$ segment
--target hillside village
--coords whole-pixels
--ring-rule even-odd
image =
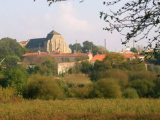
[[[151,98],[159,98],[159,92],[160,88],[158,83],[159,79],[160,71],[158,52],[154,52],[155,50],[146,51],[128,47],[120,52],[109,52],[106,48],[102,46],[98,46],[93,43],[89,41],[84,41],[82,46],[80,43],[71,44],[68,46],[61,34],[55,31],[51,31],[47,36],[48,37],[31,39],[27,41],[18,42],[14,39],[10,38],[4,38],[0,40],[0,85],[3,89],[8,90],[6,87],[12,88],[13,85],[16,93],[12,95],[21,95],[25,99],[50,99],[73,98],[110,98],[122,98],[120,97],[129,98]],[[143,87],[147,88],[143,92]]]
[[[23,54],[22,57],[22,62],[31,57],[40,57],[50,56],[54,58],[55,58],[58,63],[57,68],[57,72],[58,74],[62,74],[68,72],[69,69],[73,68],[77,60],[80,62],[86,60],[87,60],[93,64],[97,61],[103,61],[107,56],[107,52],[106,54],[100,53],[101,54],[97,53],[96,55],[93,55],[92,51],[90,51],[86,53],[78,52],[79,51],[72,53],[72,52],[71,48],[69,48],[62,36],[61,34],[53,30],[48,34],[46,38],[31,39],[27,41],[23,41],[18,43],[23,47],[25,47],[33,51],[33,52]],[[135,53],[130,51],[130,48],[126,48],[126,49],[119,53],[122,54],[126,59],[131,60],[136,58],[140,58],[143,62],[144,60],[144,56],[139,54],[140,53]],[[82,58],[79,61],[78,59]],[[32,65],[34,64],[32,63],[31,63]]]
[[[160,120],[160,0],[70,0],[1,0],[0,3],[0,76],[0,120]]]

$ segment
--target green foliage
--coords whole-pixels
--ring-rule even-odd
[[[16,56],[21,57],[21,55],[25,53],[25,49],[20,46],[18,42],[17,44],[17,41],[13,39],[9,38],[4,38],[0,40],[0,58],[5,58],[7,56]]]
[[[128,73],[130,81],[136,80],[139,79],[143,79],[147,80],[152,81],[156,79],[156,74],[153,73],[148,71],[129,71]]]
[[[4,80],[0,82],[2,83],[0,84],[4,87],[9,86],[14,86],[21,95],[23,89],[23,85],[27,82],[27,74],[25,70],[23,70],[25,69],[19,66],[15,66],[11,68],[5,72],[4,76]]]
[[[124,62],[120,65],[120,69],[122,69],[132,71],[145,71],[146,70],[145,63],[139,59],[137,57],[136,59],[130,60],[128,60]]]
[[[39,99],[59,99],[64,98],[64,94],[62,89],[59,87],[57,83],[52,77],[42,76],[38,74],[36,75],[34,75],[30,77],[28,82],[25,86],[23,92],[23,94],[24,98]]]
[[[131,52],[138,53],[138,50],[134,47],[133,46],[130,50]]]
[[[82,52],[82,47],[80,43],[76,43],[72,45],[71,43],[69,46],[69,47],[72,51],[72,53],[77,52]]]
[[[115,69],[120,68],[120,66],[124,63],[126,59],[123,57],[125,56],[123,56],[119,53],[108,53],[106,58],[105,61],[106,66],[108,66],[108,69],[114,68]]]
[[[155,79],[154,82],[155,86],[154,91],[154,98],[160,98],[160,78],[158,74],[156,81]]]
[[[140,97],[153,97],[154,95],[154,89],[155,85],[153,81],[149,80],[147,80],[143,78],[144,79],[138,79],[134,80],[130,83],[130,87],[134,88],[134,90],[135,88],[137,92],[139,96]]]
[[[0,102],[7,102],[17,98],[20,98],[21,97],[18,93],[15,88],[11,87],[8,87],[4,88],[0,86]]]
[[[155,51],[154,56],[156,60],[156,64],[159,64],[160,66],[160,52],[156,52]]]
[[[84,43],[83,41],[83,46],[82,51],[83,53],[87,53],[92,50],[96,47],[92,42],[86,41]]]
[[[89,86],[78,87],[70,88],[70,94],[73,96],[71,97],[82,98],[89,98],[90,94],[92,90],[92,85],[87,85]]]
[[[81,64],[82,64],[82,68],[81,69],[82,73],[89,74],[92,70],[92,64],[88,61],[82,61]]]
[[[74,67],[70,69],[69,69],[68,73],[72,74],[75,73],[73,74],[77,73],[81,73],[82,65],[80,62],[76,62]]]
[[[127,86],[129,81],[128,82],[129,79],[127,73],[124,71],[116,69],[114,69],[106,71],[105,76],[105,78],[113,78],[113,80],[115,80],[121,87],[123,89]]]
[[[147,64],[147,69],[152,72],[160,74],[160,65],[149,64],[148,66]]]
[[[55,75],[56,73],[57,67],[57,63],[55,59],[53,57],[49,56],[29,56],[22,60],[23,61],[23,65],[27,67],[28,69],[28,73],[33,74],[38,73],[44,75]]]
[[[16,65],[18,61],[19,63],[20,59],[18,56],[7,56],[4,61],[4,63],[6,67],[10,67]]]
[[[106,74],[105,73],[107,72],[103,71],[92,71],[89,75],[92,81],[97,81],[98,80],[106,77]]]
[[[138,94],[136,90],[137,89],[132,88],[128,88],[123,91],[123,95],[125,98],[129,98],[134,99],[135,98],[139,98]]]
[[[93,89],[90,95],[90,97],[97,97],[112,98],[117,98],[121,97],[121,91],[120,86],[116,83],[114,79],[110,78],[105,78],[107,79],[103,79],[98,81],[94,84]]]

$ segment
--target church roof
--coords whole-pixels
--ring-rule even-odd
[[[53,30],[48,34],[58,35],[62,35],[61,34]]]
[[[28,48],[33,48],[44,47],[44,42],[49,40],[52,39],[53,36],[56,35],[61,35],[61,34],[53,30],[49,33],[48,34],[46,38],[44,38],[30,39],[27,45],[25,46]]]
[[[30,39],[27,45],[25,46],[28,48],[34,48],[37,47],[35,48],[39,47],[43,47],[44,45],[44,41],[48,40],[45,38],[38,38],[36,39]]]

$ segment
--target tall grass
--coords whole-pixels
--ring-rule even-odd
[[[57,100],[53,101],[51,100],[47,101],[37,100],[25,100],[21,102],[14,103],[0,103],[0,119],[10,120],[8,119],[17,120],[32,120],[36,119],[43,120],[50,120],[54,119],[55,120],[92,120],[96,119],[101,120],[111,119],[113,120],[126,119],[128,120],[133,119],[137,120],[138,119],[142,120],[156,119],[160,119],[160,100],[158,99],[136,99],[132,100],[128,99],[91,99],[83,100],[73,99],[70,99],[66,100]]]

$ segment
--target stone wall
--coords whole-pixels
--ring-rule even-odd
[[[48,40],[47,45],[47,52],[60,51],[58,52],[67,53],[71,53],[71,50],[66,43],[61,35],[54,35],[51,40]]]
[[[67,62],[63,63],[58,63],[58,71],[57,69],[58,75],[64,73],[68,72],[69,69],[74,67],[75,63],[76,62]]]

